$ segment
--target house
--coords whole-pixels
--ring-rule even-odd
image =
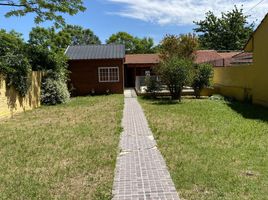
[[[72,94],[82,96],[91,94],[118,93],[123,93],[124,89],[124,69],[125,53],[125,49],[124,45],[118,45],[113,44],[109,45],[97,45],[75,46],[69,46],[64,54],[69,58],[68,62],[70,73],[70,84],[73,89]]]
[[[253,82],[253,101],[256,103],[268,106],[268,56],[267,52],[268,42],[268,14],[267,14],[262,21],[255,31],[251,36],[244,48],[245,52],[253,53],[253,58],[254,74],[252,74]]]
[[[231,66],[223,68],[214,68],[214,88],[216,88],[219,93],[225,96],[229,96],[241,101],[247,100],[251,101],[255,104],[259,104],[261,105],[268,106],[268,63],[267,49],[268,45],[268,13],[253,34],[251,36],[244,48],[244,52],[238,54],[233,56],[231,62]]]
[[[160,54],[137,54],[125,55],[125,50],[124,45],[110,44],[108,45],[95,45],[73,46],[68,47],[65,53],[69,60],[68,60],[70,75],[70,87],[72,90],[72,94],[81,96],[90,94],[117,93],[123,93],[125,87],[135,87],[136,89],[144,85],[145,76],[149,74],[154,75],[154,69],[160,62]],[[209,63],[216,67],[222,67],[231,62],[231,57],[238,54],[238,52],[224,52],[220,53],[213,50],[199,50],[195,52],[195,63]]]

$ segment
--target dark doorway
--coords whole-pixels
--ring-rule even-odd
[[[130,68],[126,66],[125,67],[125,87],[135,87],[135,68]]]

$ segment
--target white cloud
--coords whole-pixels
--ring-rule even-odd
[[[114,14],[126,17],[137,19],[148,22],[156,23],[162,25],[172,24],[183,25],[192,25],[194,21],[203,20],[207,11],[212,11],[219,16],[221,12],[225,12],[232,9],[236,5],[239,7],[243,5],[244,11],[250,10],[247,14],[251,15],[250,21],[256,20],[260,21],[268,11],[268,0],[264,0],[260,5],[251,10],[250,9],[256,5],[261,0],[105,0],[123,6],[121,10],[112,14]]]

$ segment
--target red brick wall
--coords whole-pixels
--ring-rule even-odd
[[[75,95],[81,96],[85,95],[89,95],[93,89],[95,90],[96,94],[102,94],[106,93],[106,90],[109,89],[111,93],[123,93],[124,87],[124,78],[123,73],[124,75],[123,59],[110,59],[108,60],[87,60],[69,61],[69,69],[71,73],[70,76],[71,81],[70,82],[71,84],[75,89],[73,93]],[[113,83],[105,83],[99,82],[98,73],[98,67],[119,67],[119,82]]]

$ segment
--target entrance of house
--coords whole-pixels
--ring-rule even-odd
[[[133,68],[127,67],[125,64],[125,87],[130,88],[134,88],[135,86],[135,68]]]

